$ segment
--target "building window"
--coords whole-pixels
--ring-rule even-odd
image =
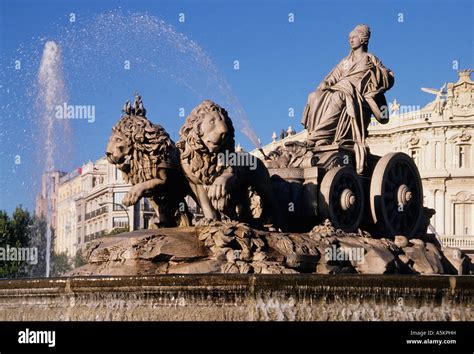
[[[147,217],[144,217],[144,229],[148,229],[149,227],[149,219],[151,218]]]
[[[454,218],[453,222],[454,228],[454,234],[459,236],[468,235],[472,235],[473,233],[472,226],[473,228],[473,222],[474,208],[472,203],[454,203]]]
[[[123,208],[118,205],[122,205],[123,198],[125,197],[126,193],[127,192],[116,192],[113,197],[114,209],[115,210],[123,210]]]
[[[470,166],[470,150],[471,146],[469,145],[457,145],[456,150],[456,158],[458,165],[459,168],[469,168]]]
[[[414,161],[417,166],[420,166],[421,158],[420,154],[421,156],[420,148],[414,148],[410,150],[410,155],[411,157]]]

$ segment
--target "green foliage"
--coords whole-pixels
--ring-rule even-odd
[[[10,260],[0,260],[0,278],[37,277],[44,277],[46,273],[46,237],[47,223],[45,219],[33,216],[20,205],[16,208],[11,217],[4,211],[0,211],[0,248],[5,250],[8,248],[35,248],[37,251],[37,264],[32,264],[24,261]],[[50,260],[51,260],[50,276],[59,276],[72,269],[71,263],[66,254],[56,254],[52,250]],[[52,231],[52,239],[54,239],[54,235]],[[51,250],[55,247],[51,245]]]
[[[51,260],[50,276],[55,277],[62,276],[67,272],[71,270],[72,268],[70,261],[66,253],[59,253],[57,254],[53,252],[52,251]]]
[[[0,278],[37,277],[44,277],[46,274],[46,254],[47,244],[46,239],[47,221],[43,218],[32,215],[20,205],[15,210],[10,217],[5,211],[0,210],[0,248],[7,249],[7,246],[11,248],[34,248],[37,250],[38,262],[34,265],[24,261],[9,260],[5,261],[0,260]],[[86,264],[80,249],[72,260],[65,253],[58,254],[54,253],[54,233],[52,229],[51,234],[52,243],[51,246],[50,269],[50,276],[61,276],[72,269]],[[129,232],[128,228],[116,228],[104,236],[113,236],[125,232]]]
[[[30,223],[31,219],[30,215],[27,211],[23,210],[21,205],[16,208],[11,217],[4,211],[0,211],[0,247],[4,253],[5,257],[5,251],[9,248],[17,248],[28,247],[28,236]],[[21,276],[25,262],[14,260],[0,260],[0,278],[11,277],[13,278]]]
[[[83,250],[79,248],[76,252],[74,260],[74,268],[78,268],[86,264],[86,260],[84,258],[82,251]]]

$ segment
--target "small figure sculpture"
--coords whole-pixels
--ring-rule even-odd
[[[445,89],[447,85],[447,83],[445,83],[439,90],[432,88],[426,88],[422,87],[421,90],[427,93],[433,94],[436,95],[435,100],[429,104],[433,109],[433,111],[437,114],[442,114],[446,101],[445,98],[446,93]]]
[[[277,135],[276,132],[273,132],[272,137],[272,143],[275,143],[277,139]]]
[[[400,108],[400,104],[398,103],[396,99],[394,99],[392,103],[391,101],[390,107],[390,111],[391,113],[395,113],[399,112]]]
[[[394,75],[389,69],[385,68],[376,56],[367,52],[370,35],[370,28],[366,25],[357,25],[349,35],[350,52],[324,79],[315,91],[308,95],[308,101],[303,114],[302,123],[309,133],[307,140],[308,145],[329,145],[335,142],[339,142],[345,139],[364,145],[371,114],[381,123],[386,123],[388,119],[388,110],[384,92],[391,88],[394,82]]]

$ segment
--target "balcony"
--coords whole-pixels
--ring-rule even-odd
[[[444,247],[453,247],[458,248],[465,251],[474,251],[474,235],[441,235],[440,238],[441,242]]]
[[[104,206],[91,212],[85,214],[85,220],[88,220],[95,217],[103,214],[107,212],[108,211],[108,207],[106,206]]]
[[[92,234],[88,235],[85,236],[84,242],[88,242],[103,236],[107,233],[106,232],[105,230],[101,230],[103,231],[96,232]]]
[[[113,221],[113,228],[129,228],[129,223],[125,221]]]

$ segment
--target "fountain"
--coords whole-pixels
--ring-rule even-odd
[[[45,156],[44,174],[49,177],[46,180],[46,192],[47,212],[45,216],[47,220],[46,239],[46,271],[45,276],[49,278],[50,268],[51,245],[52,211],[52,197],[53,191],[52,178],[50,177],[55,169],[54,153],[56,148],[55,139],[57,139],[55,133],[57,125],[63,125],[67,128],[68,120],[59,120],[55,118],[56,107],[62,105],[67,101],[67,97],[63,78],[62,69],[61,50],[55,41],[49,41],[45,44],[38,74],[38,109],[41,114],[41,121],[45,131],[44,150]]]
[[[140,95],[136,97],[133,107],[127,101],[121,118],[114,127],[106,149],[106,157],[111,164],[115,164],[132,187],[124,199],[124,204],[133,205],[145,195],[153,204],[159,229],[134,231],[92,241],[84,253],[88,264],[71,272],[66,278],[13,280],[0,281],[0,320],[402,320],[473,320],[472,303],[474,285],[469,275],[470,260],[456,249],[443,248],[425,232],[430,213],[422,207],[422,191],[416,166],[402,154],[370,155],[363,147],[363,111],[356,127],[346,115],[342,133],[352,129],[358,140],[350,146],[342,144],[330,133],[323,141],[316,133],[326,133],[323,128],[313,129],[326,119],[325,110],[314,110],[321,92],[310,94],[305,112],[311,140],[269,153],[265,161],[258,161],[254,166],[217,166],[217,153],[235,154],[233,117],[256,147],[260,146],[241,105],[206,53],[197,44],[157,18],[146,14],[124,14],[113,10],[84,22],[78,30],[67,31],[55,42],[46,42],[38,76],[43,121],[46,128],[46,173],[55,170],[53,108],[67,101],[62,73],[61,52],[70,60],[65,66],[71,73],[67,82],[76,85],[98,84],[90,90],[99,90],[113,73],[112,57],[129,58],[137,70],[127,84],[131,90],[148,79],[168,77],[205,100],[193,109],[180,129],[179,140],[175,145],[165,129],[148,119]],[[392,73],[379,64],[363,70],[380,70],[380,75],[367,75],[367,88],[381,92],[391,88]],[[187,192],[204,210],[204,218],[194,225],[189,224],[189,215],[179,208],[183,195],[175,191]],[[391,214],[394,200],[386,200],[380,194],[381,185],[401,200],[407,213]],[[387,232],[376,237],[359,229],[363,219],[375,230]],[[318,88],[330,102],[330,82]],[[365,182],[372,178],[380,184],[368,190]],[[372,206],[373,216],[364,207],[363,198]],[[380,102],[368,95],[374,111]],[[367,39],[369,27],[357,26]],[[81,82],[73,81],[74,73],[81,74]],[[297,213],[287,207],[295,201]],[[100,67],[92,65],[91,58],[100,62]],[[256,202],[249,189],[261,198]],[[47,247],[51,246],[50,232]]]
[[[221,275],[199,274],[195,275],[179,275],[84,277],[0,281],[0,321],[199,321],[403,321],[472,321],[474,317],[472,302],[474,287],[469,276],[423,276],[419,277],[398,275],[319,275],[299,274],[277,275],[251,275],[231,274]]]
[[[151,82],[155,85],[166,84],[162,89],[169,90],[170,86],[176,85],[182,92],[185,88],[187,94],[181,98],[185,104],[195,100],[212,99],[225,105],[240,130],[254,146],[258,146],[258,139],[251,125],[244,108],[234,93],[229,83],[214,63],[210,55],[197,43],[161,19],[145,12],[130,12],[117,9],[83,20],[73,28],[61,28],[57,40],[61,45],[65,59],[65,66],[71,77],[71,83],[75,88],[86,87],[90,90],[100,92],[112,77],[125,75],[130,92]],[[119,64],[125,64],[125,68]],[[133,75],[127,75],[128,71]],[[193,100],[189,99],[190,94]]]

